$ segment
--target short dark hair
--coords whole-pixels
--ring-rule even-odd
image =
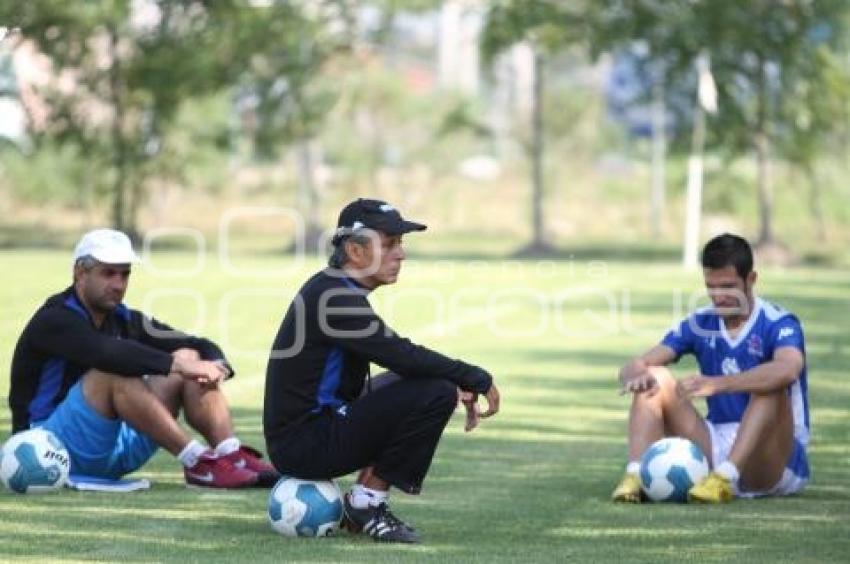
[[[702,267],[709,269],[720,269],[733,265],[737,273],[742,279],[747,277],[753,269],[753,254],[750,244],[743,238],[733,234],[725,233],[712,239],[705,245],[702,255]]]

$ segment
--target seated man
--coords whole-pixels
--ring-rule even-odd
[[[280,472],[306,479],[329,479],[362,469],[357,482],[344,497],[345,527],[354,532],[364,531],[378,541],[414,543],[420,541],[416,531],[394,516],[388,509],[388,491],[391,485],[411,495],[419,493],[441,435],[460,398],[468,407],[467,431],[478,422],[477,394],[485,394],[489,409],[479,417],[487,417],[498,412],[499,393],[487,371],[427,349],[395,334],[373,310],[366,297],[375,288],[396,282],[405,256],[402,246],[402,234],[427,228],[423,225],[407,221],[387,203],[362,198],[346,206],[340,215],[329,267],[315,274],[303,285],[287,311],[273,345],[267,371],[265,394],[264,429],[270,458]],[[391,370],[394,374],[375,379],[374,387],[369,376],[370,361]]]
[[[794,315],[753,295],[756,279],[751,248],[743,238],[726,233],[709,241],[702,253],[704,280],[712,306],[694,312],[652,349],[625,365],[619,373],[622,390],[634,393],[629,420],[629,460],[625,476],[612,495],[613,501],[640,502],[639,460],[646,447],[664,436],[681,436],[696,442],[711,462],[712,472],[689,491],[689,501],[713,503],[730,501],[734,496],[787,495],[800,491],[810,479],[805,448],[809,438],[809,425],[804,338],[800,323]],[[696,357],[701,373],[675,380],[666,366],[688,352]],[[706,397],[708,410],[705,421],[689,400],[694,397]]]
[[[278,474],[270,464],[259,459],[259,453],[236,439],[229,411],[219,383],[234,373],[219,347],[209,340],[185,335],[122,304],[133,263],[139,261],[125,233],[103,228],[83,235],[73,254],[73,285],[48,299],[35,313],[18,340],[13,359],[9,400],[13,418],[13,432],[41,425],[55,433],[69,451],[72,473],[114,480],[141,467],[161,445],[183,463],[186,484],[224,488],[236,488],[273,483]],[[206,439],[212,450],[192,439],[175,420],[182,407],[188,423]]]

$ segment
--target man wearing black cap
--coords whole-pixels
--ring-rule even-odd
[[[439,440],[460,396],[467,409],[467,431],[476,426],[479,417],[487,417],[499,411],[499,393],[487,371],[427,349],[395,334],[372,309],[367,299],[368,293],[381,285],[396,283],[404,256],[402,237],[405,233],[427,229],[425,225],[407,221],[388,203],[361,198],[346,206],[340,214],[329,265],[306,282],[290,305],[273,345],[267,369],[264,414],[264,430],[271,459],[280,472],[306,479],[331,479],[362,468],[358,481],[344,497],[345,527],[354,532],[364,531],[377,541],[418,543],[418,533],[389,512],[387,502],[390,485],[411,494],[418,494]],[[369,376],[370,361],[393,372],[376,378],[374,387]],[[478,413],[477,394],[485,395],[489,408],[483,413]]]

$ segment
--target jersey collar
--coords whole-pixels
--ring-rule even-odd
[[[754,306],[746,322],[733,340],[727,330],[724,319],[718,315],[720,332],[722,337],[726,341],[730,348],[735,348],[748,336],[760,314],[762,309],[762,300],[758,297],[754,296],[753,305]]]

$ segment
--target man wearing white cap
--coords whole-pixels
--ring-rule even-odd
[[[14,432],[41,425],[58,436],[70,453],[72,474],[114,479],[139,469],[161,446],[181,460],[187,484],[210,487],[233,488],[269,485],[278,477],[273,467],[235,437],[231,417],[219,383],[234,374],[218,345],[206,339],[186,335],[123,305],[132,265],[140,260],[123,232],[102,228],[85,234],[76,246],[73,257],[73,285],[48,299],[33,316],[18,341],[13,358],[9,403],[12,411]],[[204,437],[212,449],[191,438],[174,419],[183,408],[187,422]]]

